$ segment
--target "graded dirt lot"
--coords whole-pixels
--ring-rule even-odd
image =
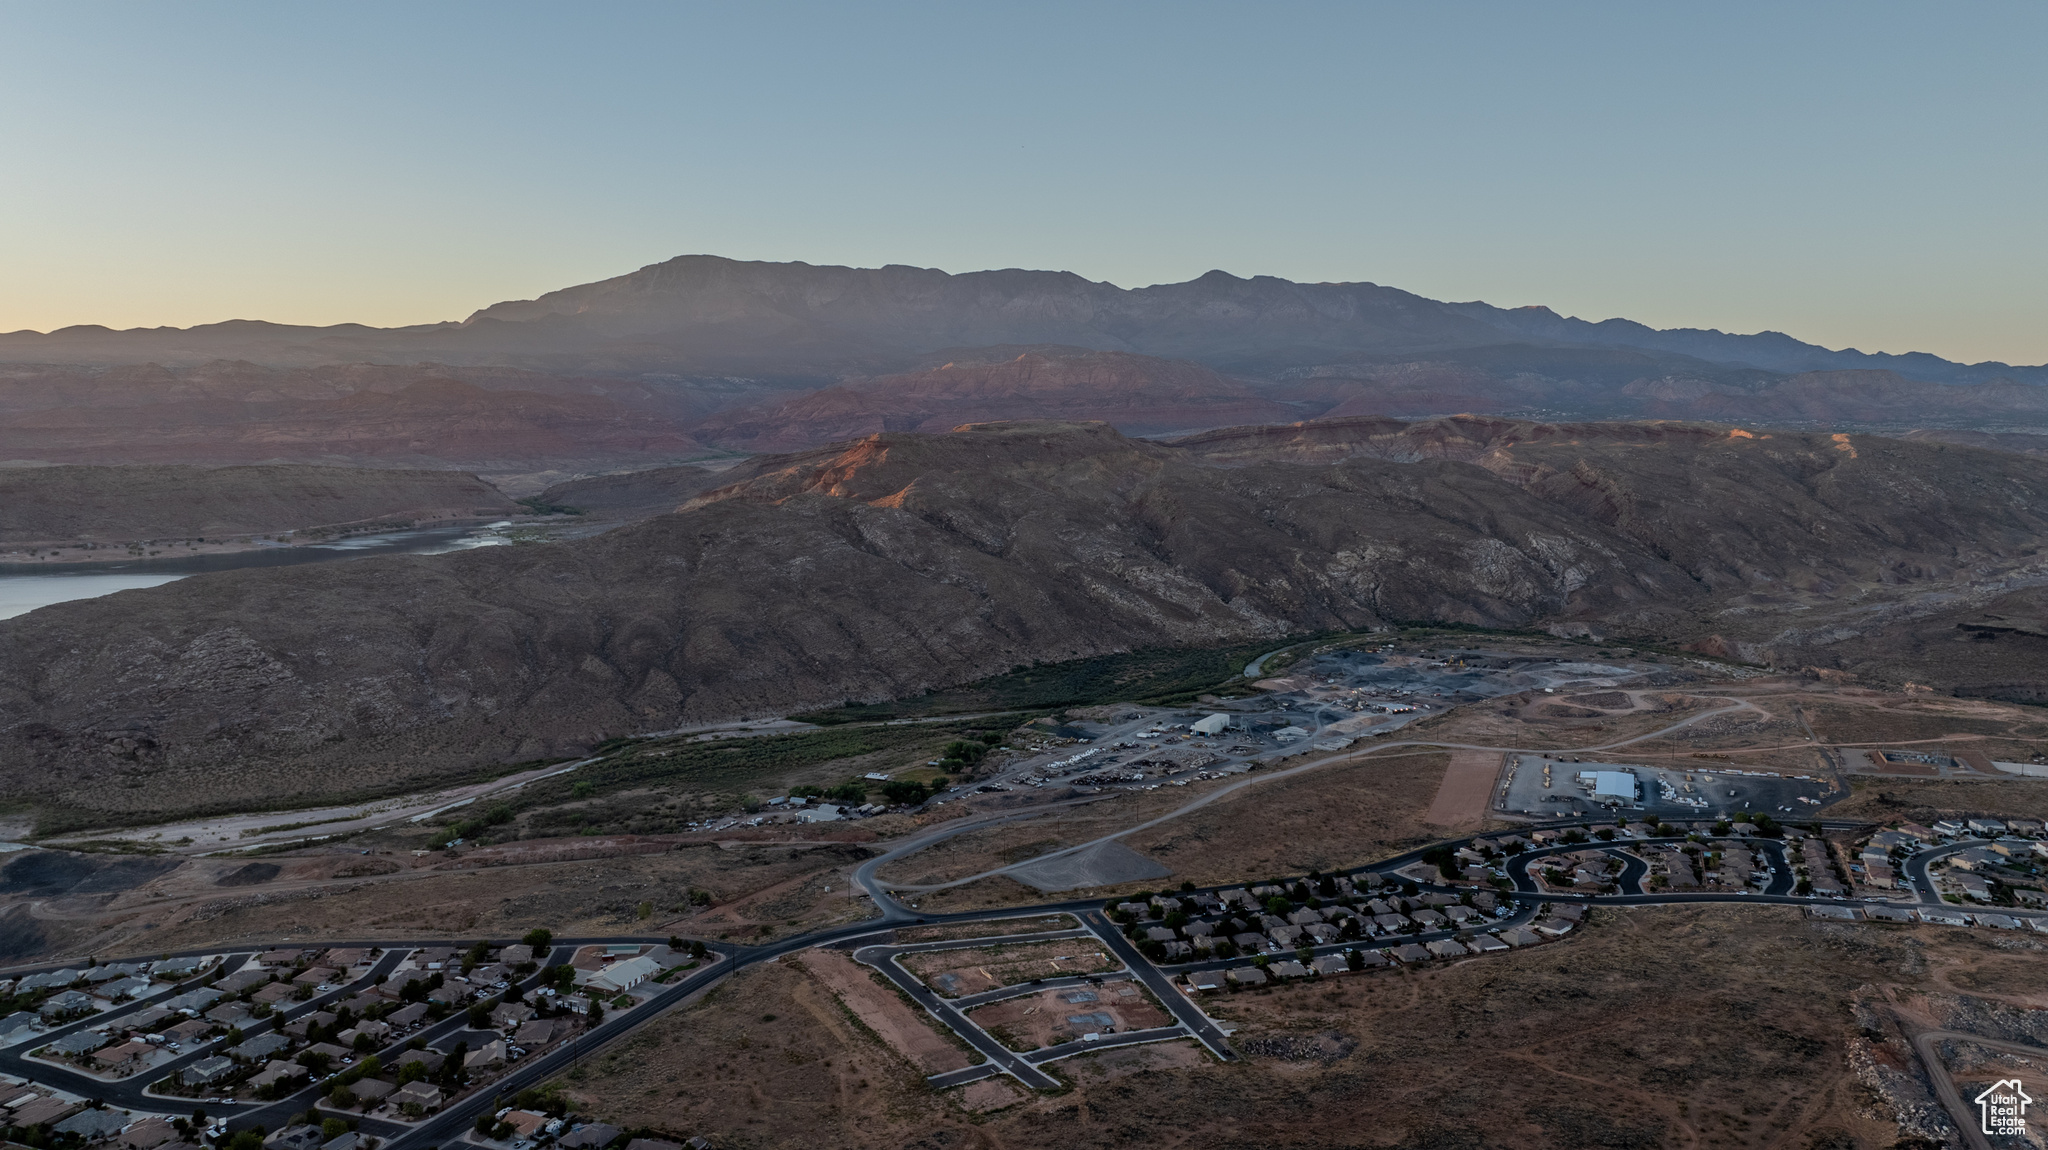
[[[935,1030],[929,1017],[911,1007],[896,989],[882,985],[871,970],[858,964],[840,951],[813,948],[800,957],[801,966],[829,988],[857,1019],[899,1054],[927,1074],[946,1072],[973,1064],[957,1039],[949,1040]]]
[[[1078,1040],[1083,1034],[1121,1032],[1171,1025],[1172,1019],[1163,1008],[1148,999],[1134,980],[1083,987],[1066,987],[994,1003],[971,1011],[970,1018],[1011,1049],[1025,1052]]]
[[[1493,782],[1501,768],[1503,755],[1492,752],[1461,750],[1450,752],[1448,765],[1439,789],[1422,819],[1425,824],[1446,829],[1477,827],[1486,816],[1493,788]]]
[[[1030,982],[1034,979],[1117,970],[1122,964],[1107,954],[1100,942],[1088,936],[1031,943],[1003,944],[982,948],[918,952],[902,955],[897,962],[943,996],[954,997]]]

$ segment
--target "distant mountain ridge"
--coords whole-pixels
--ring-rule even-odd
[[[1267,377],[1316,365],[1511,344],[1535,347],[1633,348],[1687,357],[1702,364],[1792,372],[1881,368],[1933,383],[1973,383],[2004,377],[2028,384],[2048,384],[2048,366],[1961,364],[1926,354],[1891,355],[1827,349],[1774,332],[1740,335],[1700,329],[1654,329],[1628,320],[1584,321],[1536,308],[1441,302],[1375,283],[1299,283],[1271,276],[1238,277],[1216,270],[1188,282],[1127,289],[1064,272],[1009,269],[958,274],[900,265],[866,269],[692,255],[653,264],[625,275],[482,308],[461,322],[383,329],[351,324],[310,327],[239,321],[188,328],[114,330],[87,326],[0,335],[0,363],[100,365],[240,359],[277,368],[348,362],[511,366],[555,373],[725,375],[816,383],[917,369],[916,358],[942,348],[1049,344],[1190,360],[1221,372]]]

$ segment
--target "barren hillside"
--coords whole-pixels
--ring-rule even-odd
[[[10,794],[82,808],[171,810],[244,795],[326,794],[581,749],[607,736],[834,703],[908,696],[1027,664],[1156,646],[1217,645],[1410,619],[1585,630],[1742,646],[1752,657],[1811,662],[1833,642],[1883,629],[1880,607],[1962,594],[1976,581],[2040,579],[2039,541],[2048,525],[2048,466],[2028,457],[1940,445],[1662,425],[1550,425],[1450,419],[1402,428],[1382,421],[1217,433],[1172,446],[1127,439],[1103,425],[996,424],[943,435],[896,433],[740,465],[726,484],[665,515],[580,542],[223,574],[41,610],[0,625],[0,757]]]

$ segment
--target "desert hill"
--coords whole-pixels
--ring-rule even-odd
[[[746,451],[787,451],[885,431],[944,431],[966,423],[1018,420],[1101,421],[1132,435],[1294,419],[1298,410],[1193,363],[1116,352],[1030,353],[995,362],[950,362],[927,371],[901,374],[825,389],[779,403],[750,406],[713,415],[693,424],[693,434],[707,442]]]
[[[1925,602],[1955,606],[1985,587],[2040,577],[2039,541],[2048,524],[2048,465],[2027,456],[1869,437],[1787,434],[1693,425],[1557,425],[1451,418],[1406,426],[1379,419],[1213,432],[1171,445],[1130,439],[1101,424],[992,424],[945,434],[886,432],[845,444],[745,461],[679,511],[576,542],[222,574],[46,608],[0,624],[0,759],[10,795],[83,810],[176,810],[258,793],[282,799],[404,784],[486,763],[573,752],[605,737],[715,719],[912,695],[1022,665],[1162,645],[1220,645],[1306,631],[1431,619],[1702,641],[1795,665],[1830,658],[1830,645],[1898,626]],[[2017,673],[1985,663],[1970,670],[1982,679]]]
[[[108,464],[142,462],[220,465],[263,462],[342,463],[370,467],[453,468],[501,473],[642,466],[703,453],[674,404],[563,387],[542,391],[482,387],[469,381],[416,373],[397,386],[344,387],[333,378],[276,378],[280,373],[253,368],[194,380],[198,373],[136,372],[166,380],[156,395],[143,384],[88,379],[76,387],[42,389],[68,393],[62,405],[24,409],[18,393],[0,406],[0,458],[56,463]]]
[[[0,544],[95,542],[250,535],[388,519],[462,518],[513,513],[522,510],[497,489],[472,475],[457,472],[286,466],[201,467],[136,465],[100,467],[74,466],[0,469]]]

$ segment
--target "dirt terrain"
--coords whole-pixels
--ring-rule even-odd
[[[849,1011],[879,1039],[928,1075],[963,1068],[973,1063],[959,1040],[939,1033],[930,1017],[910,1006],[898,990],[879,981],[874,972],[836,950],[816,949],[804,953],[800,964],[836,995]]]
[[[1027,943],[999,944],[975,949],[914,952],[901,956],[897,962],[945,997],[957,997],[1046,978],[1101,972],[1118,968],[1121,964],[1108,955],[1100,943],[1089,937]]]
[[[1750,1147],[1880,1150],[1898,1143],[1901,1132],[1876,1109],[1848,1054],[1861,1037],[1850,1004],[1868,986],[1952,996],[1956,980],[2007,985],[2038,958],[1972,932],[1812,923],[1790,908],[1649,908],[1600,912],[1566,943],[1430,969],[1349,976],[1203,999],[1205,1010],[1239,1028],[1231,1041],[1249,1056],[1222,1066],[1175,1046],[1091,1056],[1054,1065],[1072,1092],[1022,1101],[977,1120],[951,1100],[908,1085],[911,1068],[869,1034],[821,1025],[794,1036],[757,1020],[802,1009],[811,987],[784,967],[738,975],[720,995],[658,1024],[717,1048],[718,1070],[760,1072],[767,1108],[742,1091],[664,1089],[664,1077],[704,1060],[670,1038],[587,1070],[575,1089],[606,1119],[755,1146],[844,1145],[848,1147],[1218,1145],[1423,1148]],[[879,1059],[901,1066],[902,1092],[875,1095]],[[822,1069],[803,1079],[771,1070],[766,1058]]]
[[[968,1016],[1011,1049],[1025,1052],[1081,1040],[1084,1034],[1123,1032],[1172,1025],[1172,1018],[1157,1003],[1148,1000],[1136,981],[1120,981],[1085,987],[1067,987],[1009,999],[975,1009]]]
[[[850,872],[868,853],[865,847],[826,840],[771,843],[583,840],[579,852],[531,851],[536,861],[431,852],[417,858],[408,849],[364,855],[357,849],[315,849],[251,863],[246,859],[129,858],[28,851],[0,857],[0,934],[6,958],[113,953],[148,953],[208,945],[266,944],[284,937],[304,941],[484,935],[513,938],[540,924],[564,934],[675,933],[750,941],[868,917],[872,905],[852,896]],[[707,906],[691,905],[691,891],[705,891]]]

